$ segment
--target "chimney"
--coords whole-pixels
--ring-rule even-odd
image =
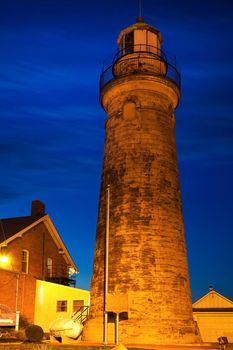
[[[31,216],[36,217],[43,217],[41,216],[45,215],[45,204],[39,200],[34,200],[32,201],[31,210]]]

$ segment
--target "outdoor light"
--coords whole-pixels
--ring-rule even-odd
[[[0,262],[2,265],[6,265],[9,261],[9,259],[6,255],[2,255],[0,258]]]
[[[0,253],[0,265],[4,266],[8,264],[9,262],[9,258],[7,252],[7,243],[5,242],[3,242],[2,246],[1,244]]]
[[[72,267],[70,267],[69,270],[69,274],[70,276],[76,273],[76,270]]]

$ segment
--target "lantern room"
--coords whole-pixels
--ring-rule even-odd
[[[157,54],[159,54],[161,48],[162,40],[163,42],[162,36],[160,31],[153,27],[143,22],[142,18],[139,17],[136,23],[132,25],[121,31],[117,41],[120,50],[125,54],[134,52],[138,52],[142,51],[151,52]]]
[[[136,23],[121,31],[117,41],[119,48],[118,54],[114,57],[113,73],[114,77],[124,76],[130,74],[134,74],[139,73],[165,76],[167,71],[166,57],[161,50],[162,36],[159,30],[143,22],[142,18],[138,18]]]
[[[180,74],[176,67],[176,62],[175,57],[168,56],[161,48],[163,41],[162,35],[159,30],[144,22],[140,16],[136,22],[136,23],[122,30],[117,38],[118,50],[113,59],[111,65],[104,67],[100,79],[100,90],[102,90],[108,83],[120,78],[129,77],[133,78],[137,75],[150,75],[154,77],[161,78],[170,81],[180,88]]]

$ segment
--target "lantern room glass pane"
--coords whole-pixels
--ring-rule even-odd
[[[125,35],[124,42],[124,49],[126,50],[126,54],[127,53],[133,52],[134,40],[134,32],[132,32],[134,31],[130,32]]]

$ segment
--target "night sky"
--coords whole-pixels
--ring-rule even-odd
[[[46,205],[46,209],[80,270],[77,287],[88,289],[91,276],[104,141],[104,127],[105,113],[99,105],[99,77],[103,64],[109,64],[117,50],[116,39],[122,29],[134,23],[138,14],[138,0],[98,1],[58,0],[1,0],[0,7],[0,218],[30,215],[31,200],[40,198]],[[233,300],[233,74],[233,2],[229,0],[142,0],[142,14],[145,21],[162,31],[164,42],[163,50],[175,54],[182,76],[182,98],[176,112],[176,133],[182,197],[192,294],[194,301],[208,292],[208,286],[213,285],[215,290]]]

